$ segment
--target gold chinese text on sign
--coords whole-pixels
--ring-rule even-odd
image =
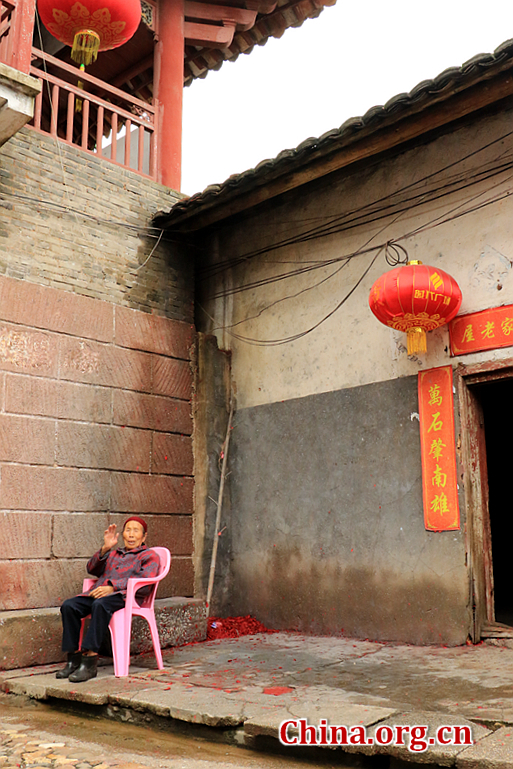
[[[423,491],[423,498],[425,529],[432,531],[456,530],[460,528],[455,450],[452,367],[446,366],[419,372],[418,384]]]
[[[510,346],[513,346],[513,305],[508,305],[456,317],[449,325],[451,348],[452,356]]]

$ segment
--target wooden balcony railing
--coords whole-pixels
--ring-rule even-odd
[[[155,107],[41,51],[33,47],[32,56],[35,66],[30,67],[30,74],[42,81],[42,90],[36,101],[34,118],[29,125],[37,131],[50,135],[82,150],[152,178],[156,177],[157,124]],[[84,84],[82,89],[78,84],[79,80]]]

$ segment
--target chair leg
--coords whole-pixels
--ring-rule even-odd
[[[86,617],[81,620],[81,626],[79,638],[78,650],[81,650],[85,627],[85,621]]]
[[[151,616],[147,618],[149,624],[152,641],[158,669],[162,670],[164,666],[163,663],[159,637],[155,617]]]
[[[114,661],[114,673],[116,677],[125,677],[129,675],[130,653],[131,616],[126,617],[126,612],[124,608],[113,613],[109,626],[111,636]]]

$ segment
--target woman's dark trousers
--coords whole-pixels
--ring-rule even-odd
[[[82,642],[82,649],[91,651],[98,652],[104,639],[113,613],[125,607],[125,599],[119,592],[104,597],[96,599],[86,595],[80,595],[66,600],[61,607],[61,614],[63,629],[62,650],[69,653],[77,651],[79,642],[82,618],[91,614],[90,624]]]

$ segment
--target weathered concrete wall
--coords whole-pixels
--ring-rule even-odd
[[[464,541],[465,505],[462,495],[462,532],[426,533],[423,522],[420,457],[416,397],[417,371],[441,365],[502,360],[512,355],[509,348],[450,359],[448,328],[428,334],[428,355],[408,358],[405,335],[380,324],[367,307],[371,284],[389,268],[382,245],[398,237],[410,257],[453,274],[463,291],[462,313],[513,302],[513,209],[508,171],[497,170],[512,148],[511,109],[475,118],[389,155],[325,177],[200,234],[204,257],[198,277],[198,329],[217,336],[220,348],[230,351],[237,404],[230,480],[233,508],[231,613],[251,613],[271,626],[422,643],[463,643],[471,628],[469,585]],[[321,227],[329,227],[329,233],[319,237]]]
[[[416,376],[238,411],[233,436],[231,491],[236,520],[232,530],[233,559],[232,613],[251,613],[270,627],[353,637],[425,643],[464,644],[470,621],[464,535],[460,532],[431,533],[424,530],[418,419],[412,417],[418,410]]]
[[[198,329],[217,336],[220,348],[232,351],[232,368],[240,408],[401,377],[450,362],[447,327],[428,334],[428,354],[422,358],[407,358],[406,336],[379,323],[368,308],[368,295],[373,282],[389,268],[382,252],[370,268],[380,244],[408,233],[415,233],[401,242],[410,257],[447,271],[458,281],[464,295],[460,314],[513,302],[513,200],[507,194],[510,184],[507,170],[468,188],[468,182],[502,162],[502,155],[511,151],[512,138],[509,134],[513,111],[504,110],[396,155],[329,176],[259,207],[227,225],[217,227],[210,240],[206,265],[240,259],[240,263],[200,282],[199,301],[212,318],[198,310]],[[284,339],[308,330],[331,313],[314,331],[286,344],[250,345],[238,337],[267,341]],[[333,233],[321,238],[312,237],[316,228],[331,224]],[[465,357],[466,364],[490,359],[490,352]],[[359,287],[337,311],[333,311],[360,279]],[[278,243],[303,236],[306,240],[275,248]],[[367,251],[345,263],[344,258],[363,248]],[[511,354],[507,349],[492,353],[497,360]],[[231,288],[250,285],[252,289],[230,294]],[[435,189],[436,200],[420,204]],[[300,273],[286,279],[277,278],[296,269]],[[479,207],[496,196],[500,198],[496,204]],[[417,233],[431,222],[440,224]],[[201,244],[206,251],[207,240],[203,232]],[[465,209],[475,209],[471,214],[460,216]],[[462,183],[452,187],[459,176]]]

